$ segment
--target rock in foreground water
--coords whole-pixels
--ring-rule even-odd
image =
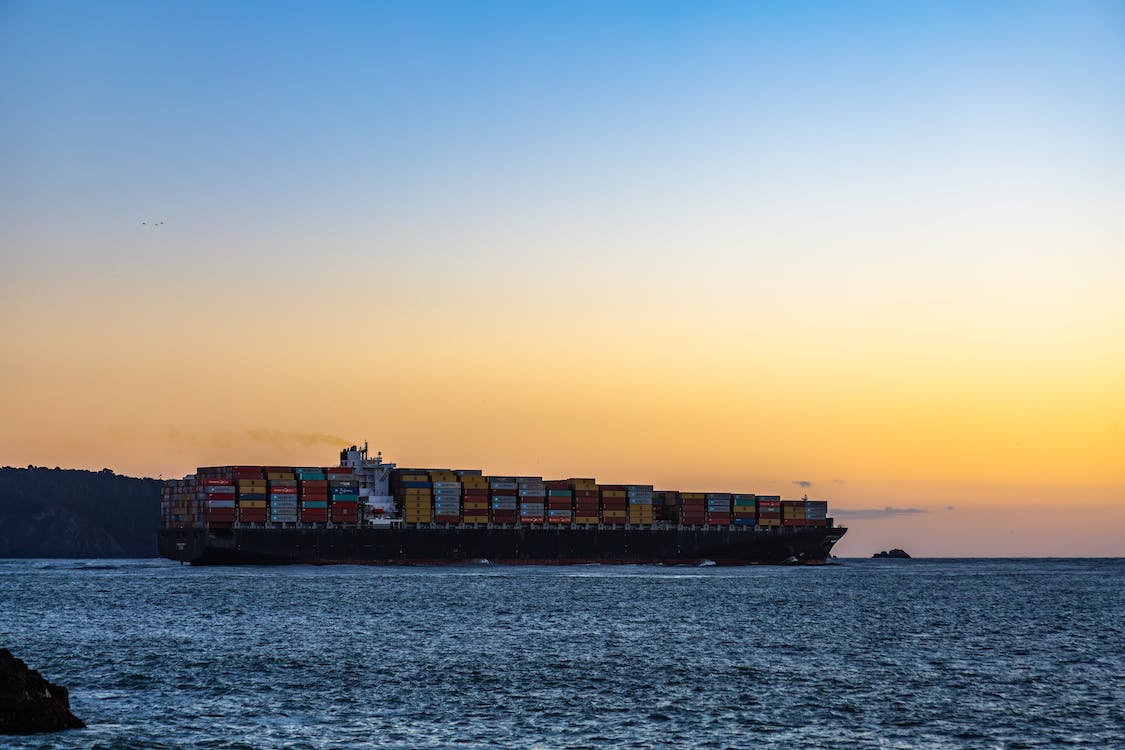
[[[15,657],[6,649],[0,648],[0,734],[26,734],[86,727],[84,723],[72,714],[69,707],[69,694],[67,688],[53,684],[44,679],[37,671],[29,669],[23,661]]]

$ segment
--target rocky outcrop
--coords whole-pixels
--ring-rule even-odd
[[[882,551],[873,555],[873,558],[907,559],[912,557],[902,549],[895,548],[889,551]]]
[[[36,671],[29,669],[23,661],[15,657],[6,649],[0,648],[0,735],[27,734],[86,727],[84,723],[72,714],[69,707],[69,693],[67,688],[50,683]]]

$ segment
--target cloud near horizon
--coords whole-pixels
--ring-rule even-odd
[[[803,488],[808,488],[813,486],[813,483],[811,481],[803,480],[795,480],[790,483],[799,486]]]
[[[887,506],[881,509],[855,509],[833,508],[831,514],[833,517],[863,519],[871,519],[886,518],[898,516],[920,514],[929,512],[923,509],[911,508],[896,508],[891,506]]]

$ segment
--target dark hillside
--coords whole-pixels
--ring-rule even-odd
[[[0,467],[0,558],[55,557],[153,557],[157,555],[155,535],[159,520],[160,480],[120,476],[107,469],[98,472],[31,467],[27,468]]]

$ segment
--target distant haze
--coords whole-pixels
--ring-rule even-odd
[[[1119,2],[1066,3],[455,3],[285,4],[4,2],[0,12],[0,464],[110,469],[131,475],[182,475],[198,465],[238,463],[334,464],[343,444],[365,440],[403,464],[478,468],[705,490],[733,489],[828,499],[851,530],[837,551],[861,556],[897,545],[916,555],[1125,555],[1125,12]]]

